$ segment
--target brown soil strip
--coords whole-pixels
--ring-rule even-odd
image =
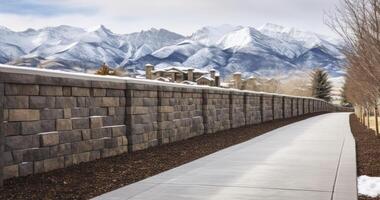
[[[181,165],[212,153],[225,148],[248,140],[272,130],[310,117],[318,115],[318,113],[281,120],[277,120],[270,122],[252,126],[238,128],[213,134],[202,135],[186,140],[156,147],[141,151],[129,153],[113,157],[80,164],[75,166],[46,173],[6,180],[4,184],[4,188],[0,190],[0,199],[87,199],[119,188]],[[377,173],[380,172],[380,167],[376,168],[372,167]],[[380,139],[379,141],[378,148],[380,151]]]
[[[368,129],[362,124],[359,121],[354,114],[351,114],[350,119],[351,130],[355,139],[356,143],[357,163],[357,168],[358,176],[362,175],[375,176],[380,176],[380,138],[376,137],[375,133],[372,129]],[[363,196],[359,196],[359,200],[380,200],[380,197],[375,198],[371,198]]]

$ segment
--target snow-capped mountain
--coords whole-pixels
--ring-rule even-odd
[[[342,76],[342,65],[345,60],[339,50],[339,42],[333,39],[315,33],[307,32],[272,24],[267,24],[260,28],[226,25],[214,27],[204,27],[187,37],[164,29],[154,29],[128,34],[116,34],[102,25],[88,30],[69,26],[50,27],[38,30],[30,29],[20,32],[16,32],[4,27],[0,27],[0,63],[7,63],[15,65],[59,69],[74,71],[90,72],[97,68],[104,62],[113,67],[121,67],[130,70],[143,69],[145,64],[150,63],[159,68],[168,66],[168,65],[193,67],[202,69],[215,68],[224,76],[234,72],[239,71],[248,76],[253,73],[265,75],[270,75],[276,73],[290,73],[296,70],[311,69],[317,67],[324,67],[334,76]]]

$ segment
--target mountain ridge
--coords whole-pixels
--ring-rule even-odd
[[[158,68],[170,65],[193,67],[202,69],[216,68],[224,77],[238,70],[246,76],[253,74],[269,75],[277,73],[291,73],[295,70],[307,70],[319,67],[325,68],[333,76],[343,76],[342,66],[344,62],[344,56],[340,52],[340,44],[333,39],[311,32],[306,32],[273,24],[267,24],[257,29],[247,26],[224,25],[203,27],[187,37],[165,29],[152,28],[148,30],[126,34],[116,34],[103,25],[87,30],[81,28],[64,25],[39,29],[28,29],[24,31],[16,32],[4,27],[0,27],[0,62],[14,65],[58,69],[70,71],[92,72],[98,68],[100,64],[105,63],[113,67],[125,68],[129,71],[142,70],[147,63],[153,63]]]

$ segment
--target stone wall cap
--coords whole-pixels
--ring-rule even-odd
[[[25,74],[45,76],[64,78],[68,78],[85,80],[96,81],[106,81],[122,83],[143,84],[147,85],[162,86],[181,88],[185,88],[200,89],[212,91],[236,92],[253,94],[266,95],[281,96],[293,98],[311,99],[325,102],[324,100],[311,97],[297,96],[288,95],[284,94],[271,93],[255,91],[242,90],[231,88],[224,88],[216,87],[201,85],[190,85],[177,83],[165,82],[154,80],[140,79],[128,77],[107,76],[91,74],[82,73],[74,72],[69,72],[57,70],[46,69],[25,67],[0,64],[0,72]]]

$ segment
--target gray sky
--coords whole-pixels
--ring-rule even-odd
[[[102,24],[109,28],[116,33],[127,33],[154,28],[163,28],[186,35],[190,34],[201,27],[210,25],[213,26],[224,24],[240,25],[251,26],[257,28],[268,22],[290,27],[311,31],[327,35],[334,35],[324,23],[325,12],[334,11],[334,7],[339,4],[339,0],[63,0],[59,1],[39,0],[0,0],[0,25],[8,27],[14,30],[24,30],[27,28],[38,28],[66,24],[86,28],[90,28]]]

